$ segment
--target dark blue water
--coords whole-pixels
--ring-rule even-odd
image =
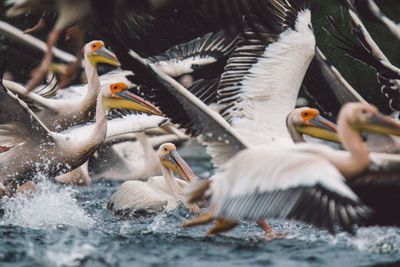
[[[317,230],[310,226],[292,222],[270,221],[277,232],[286,234],[286,239],[270,241],[266,241],[260,238],[263,232],[252,223],[243,223],[229,234],[210,237],[203,237],[207,227],[200,227],[192,229],[184,229],[180,227],[184,220],[192,216],[183,208],[159,216],[123,221],[117,220],[106,208],[106,202],[121,183],[102,180],[86,188],[64,187],[47,182],[41,184],[41,191],[31,199],[20,198],[5,204],[6,213],[0,220],[0,261],[2,266],[297,266],[368,266],[392,264],[400,264],[400,228],[360,228],[356,237],[341,233],[334,237],[323,230]],[[208,176],[211,172],[211,166],[207,158],[197,157],[188,160],[196,173],[201,176]]]

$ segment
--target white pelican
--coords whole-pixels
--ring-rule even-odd
[[[369,166],[367,170],[360,174],[347,180],[349,187],[356,193],[363,203],[367,205],[373,209],[374,213],[363,225],[400,226],[400,218],[390,207],[399,200],[399,194],[400,176],[397,174],[400,169],[400,160],[398,156],[386,154],[370,153],[371,162],[383,161],[384,163],[378,169],[374,163]],[[294,142],[304,142],[303,134],[309,135],[329,141],[340,142],[334,127],[328,126],[318,123],[315,118],[319,116],[318,110],[307,108],[299,108],[289,114],[287,122],[288,128]]]
[[[277,140],[283,140],[290,143],[289,135],[286,131],[285,121],[285,115],[278,114],[278,119],[283,116],[282,121],[275,122],[273,115],[269,116],[268,111],[275,115],[276,111],[287,110],[286,114],[293,109],[302,78],[314,53],[315,45],[315,39],[311,29],[310,18],[307,1],[302,2],[282,1],[275,0],[263,3],[267,13],[262,12],[267,20],[266,25],[275,25],[271,31],[261,26],[257,28],[264,30],[261,40],[254,40],[259,35],[253,34],[250,30],[246,31],[248,42],[244,39],[233,54],[229,63],[236,62],[236,66],[232,65],[230,70],[227,66],[225,77],[225,83],[220,82],[220,87],[232,85],[232,97],[228,97],[228,91],[224,89],[224,101],[219,101],[219,105],[228,104],[221,113],[232,120],[238,119],[237,126],[242,122],[254,120],[256,128],[244,138],[240,135],[218,114],[213,111],[174,80],[167,75],[150,64],[134,52],[129,50],[116,40],[109,40],[114,51],[119,54],[122,65],[133,69],[142,76],[146,85],[152,88],[150,93],[155,95],[154,100],[173,121],[188,129],[188,133],[200,137],[205,142],[217,144],[219,149],[217,155],[225,162],[241,150],[254,149],[249,143],[270,143],[266,137],[261,134],[264,127],[268,130],[267,119],[271,120],[271,125],[277,125],[280,132],[285,131],[283,134],[278,134]],[[299,199],[298,205],[302,205],[308,201],[302,197],[317,194],[330,191],[333,203],[345,203],[344,207],[335,205],[333,211],[350,209],[354,206],[360,210],[360,214],[351,213],[352,221],[342,221],[327,214],[323,205],[316,205],[312,211],[303,208],[295,217],[303,222],[331,226],[337,222],[347,229],[356,222],[360,220],[361,215],[366,214],[366,209],[358,202],[357,198],[343,182],[339,172],[331,165],[332,173],[337,173],[336,179],[327,179],[321,176],[315,177],[313,183],[304,176],[289,180],[300,183],[304,179],[304,190],[295,195],[288,193],[290,189],[282,185],[281,192],[286,192],[280,202],[284,209],[293,209],[295,203],[290,200]],[[275,103],[271,103],[271,110],[266,110],[269,106],[265,104],[269,96],[279,103],[283,102],[283,109]],[[275,85],[277,90],[261,88],[264,83],[268,86]],[[260,113],[251,112],[251,105],[260,109]],[[253,78],[261,75],[271,78],[265,80]],[[306,215],[313,212],[318,222]],[[280,79],[273,79],[272,74],[275,70]],[[245,87],[241,86],[253,79],[255,81]],[[249,118],[240,116],[241,109]],[[319,159],[318,160],[329,166],[329,162]],[[279,210],[271,206],[271,213]],[[129,53],[131,57],[122,57],[125,53]],[[258,59],[258,55],[264,53],[264,57]],[[279,160],[285,162],[288,155]],[[259,142],[255,142],[256,136],[260,138]],[[243,122],[242,132],[246,132]],[[228,78],[231,71],[234,75]],[[260,89],[251,91],[253,87]],[[231,108],[231,114],[226,113]],[[287,135],[287,140],[281,137]],[[250,172],[252,167],[246,167]],[[258,68],[252,68],[253,64]],[[282,96],[278,95],[282,90]],[[270,129],[266,134],[274,130]],[[237,102],[233,100],[240,98]],[[269,67],[268,62],[272,63]]]
[[[286,125],[291,138],[295,143],[306,142],[304,135],[305,134],[312,137],[322,139],[333,142],[340,143],[340,139],[337,135],[337,128],[334,124],[322,117],[317,109],[306,107],[297,108],[289,113],[286,120]]]
[[[252,145],[260,145],[276,142],[285,142],[292,143],[286,129],[285,120],[288,113],[295,108],[296,99],[304,76],[315,52],[315,38],[312,30],[310,9],[306,1],[295,2],[289,1],[274,0],[263,3],[263,12],[266,16],[254,16],[252,19],[257,21],[258,34],[251,27],[246,27],[239,37],[234,50],[228,60],[225,70],[220,79],[217,94],[218,102],[213,105],[245,141]],[[220,151],[221,146],[207,146],[208,150],[213,157],[214,162],[217,166],[228,160],[223,156],[231,153],[224,151]],[[187,120],[182,114],[172,113],[168,116],[172,118],[178,123],[186,124]],[[167,98],[159,97],[158,101],[164,110],[173,112],[173,105],[167,108]],[[149,93],[149,98],[155,92],[160,95],[166,94],[152,85],[150,86],[155,89]],[[210,94],[203,94],[206,98]],[[231,149],[225,146],[224,149]]]
[[[189,128],[193,135],[201,135],[204,141],[217,143],[228,148],[223,150],[227,152],[226,159],[238,153],[238,151],[247,149],[251,151],[254,149],[243,140],[221,117],[192,95],[178,83],[149,64],[131,51],[132,58],[152,70],[147,75],[156,74],[156,79],[160,79],[160,87],[164,86],[165,93],[168,93],[168,100],[176,103],[174,112],[166,108],[164,111],[176,116],[176,112],[184,116],[187,121],[185,128]],[[297,179],[287,178],[295,183],[301,184],[302,179],[305,179],[304,191],[294,195],[286,193],[280,202],[283,205],[287,205],[287,209],[294,208],[294,202],[291,201],[291,197],[299,198],[299,203],[304,203],[308,201],[301,198],[309,194],[309,190],[318,195],[322,192],[332,192],[331,197],[333,203],[347,203],[343,206],[334,206],[333,210],[337,211],[341,209],[351,208],[354,204],[361,213],[353,215],[352,220],[359,221],[361,216],[366,214],[368,210],[358,203],[357,198],[344,183],[339,172],[331,165],[332,173],[336,174],[335,178],[328,179],[323,176],[314,177],[313,183],[307,184],[308,179],[303,176]],[[312,211],[315,215],[322,223],[317,222],[306,216],[310,211],[306,209],[299,211],[302,214],[297,214],[297,219],[320,226],[325,225],[332,227],[334,223],[338,223],[349,230],[348,226],[353,224],[355,221],[344,222],[325,213],[324,206],[316,205]],[[243,164],[249,165],[245,168],[251,172],[253,163],[243,159]],[[328,162],[317,156],[317,162],[325,162],[325,166],[330,166]],[[289,157],[289,154],[284,154],[284,158],[279,159],[283,162]],[[269,227],[262,221],[258,222],[266,229]],[[282,186],[282,192],[289,192],[287,188]],[[272,206],[270,211],[277,211]],[[294,174],[301,174],[301,172],[294,172]],[[301,155],[304,153],[298,152],[297,154]],[[307,157],[307,152],[303,157]],[[257,166],[265,165],[263,160],[263,164]],[[279,147],[284,149],[284,146]],[[312,161],[310,163],[312,167]]]
[[[213,180],[194,190],[192,196],[197,201],[199,197],[198,191],[211,193],[211,207],[208,214],[202,216],[196,220],[187,222],[185,226],[207,222],[207,219],[218,218],[218,223],[207,234],[212,234],[228,230],[237,225],[237,220],[253,220],[258,222],[267,217],[298,219],[312,222],[315,226],[326,227],[333,233],[333,222],[337,222],[348,231],[352,231],[350,226],[361,217],[367,218],[367,209],[358,203],[358,197],[342,183],[343,176],[350,178],[359,174],[368,167],[371,161],[368,149],[359,134],[362,130],[367,130],[398,135],[400,131],[400,125],[378,113],[375,107],[361,103],[349,103],[342,108],[338,121],[338,134],[345,148],[350,152],[349,154],[334,150],[322,145],[304,144],[293,146],[271,145],[267,147],[251,148],[238,153]],[[322,218],[314,214],[315,210],[320,210],[326,217]],[[307,209],[311,205],[314,209]]]
[[[53,56],[52,48],[56,43],[62,31],[73,24],[77,23],[82,25],[81,33],[81,37],[78,42],[83,40],[84,26],[83,26],[91,13],[91,2],[87,0],[52,0],[48,1],[44,0],[27,0],[17,1],[13,0],[8,2],[13,5],[7,12],[7,16],[16,16],[21,15],[30,11],[33,12],[47,10],[54,10],[58,11],[58,17],[55,26],[49,34],[47,40],[47,50],[40,65],[36,69],[32,71],[32,79],[27,83],[26,88],[30,91],[39,85],[49,69]],[[81,51],[79,46],[76,56],[78,60],[75,64],[75,67],[80,66],[80,61]]]
[[[8,151],[0,153],[0,171],[1,183],[11,189],[20,185],[25,181],[32,179],[35,174],[40,173],[52,178],[58,174],[67,172],[83,164],[87,159],[105,139],[107,132],[107,123],[105,111],[111,108],[117,108],[132,109],[160,114],[160,111],[149,103],[127,91],[127,85],[122,83],[104,85],[97,97],[96,112],[96,124],[92,131],[88,134],[76,136],[65,133],[56,133],[49,130],[27,106],[24,102],[20,100],[17,96],[2,87],[0,89],[1,96],[0,101],[1,117],[0,115],[1,133],[0,139],[13,139],[14,146]]]
[[[315,60],[311,65],[311,69],[309,70],[310,76],[306,76],[303,82],[303,85],[308,93],[313,96],[313,99],[316,103],[325,113],[337,116],[341,106],[349,102],[356,102],[367,103],[367,101],[351,86],[334,66],[330,63],[321,50],[317,48]],[[399,137],[379,134],[371,132],[364,132],[363,136],[371,152],[388,153],[398,153],[400,149]]]
[[[164,134],[160,136],[150,137],[146,137],[144,133],[131,133],[113,137],[108,135],[102,145],[88,161],[78,168],[68,173],[56,177],[56,181],[62,184],[69,184],[81,186],[87,186],[99,179],[103,178],[115,180],[133,180],[144,179],[161,174],[161,169],[158,157],[153,147],[157,147],[166,142],[182,142],[187,140],[187,136],[172,134]],[[131,142],[136,139],[137,142]],[[147,120],[152,120],[152,117]]]
[[[159,163],[161,162],[162,176],[151,177],[146,182],[138,181],[130,181],[123,183],[119,189],[115,192],[107,204],[107,208],[112,211],[117,215],[123,217],[130,215],[135,215],[152,214],[175,209],[179,206],[183,193],[183,187],[193,180],[195,176],[188,164],[183,160],[177,152],[174,144],[167,143],[160,146],[158,151]],[[187,206],[191,211],[199,213],[200,211],[196,204]],[[180,176],[183,180],[174,177],[173,172]]]
[[[93,41],[84,46],[84,65],[86,74],[88,78],[88,88],[85,96],[81,100],[65,99],[51,99],[43,97],[33,92],[29,92],[22,86],[11,81],[3,81],[5,86],[14,92],[32,101],[39,109],[38,116],[43,123],[52,131],[62,131],[72,126],[86,123],[95,117],[96,100],[100,89],[100,82],[96,67],[98,63],[107,63],[115,66],[119,66],[118,60],[113,53],[106,49],[102,41]]]

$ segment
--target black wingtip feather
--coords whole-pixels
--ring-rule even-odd
[[[353,226],[363,222],[370,214],[370,209],[362,204],[356,201],[340,195],[327,189],[323,186],[319,184],[313,187],[298,187],[285,190],[269,192],[255,192],[254,194],[237,197],[227,197],[219,203],[215,214],[227,219],[238,220],[258,220],[268,218],[292,219],[313,225],[320,228],[327,228],[330,233],[334,233],[334,225],[337,224],[345,231],[354,234]],[[233,209],[235,203],[240,203],[240,209]],[[330,210],[331,201],[335,203],[334,210]],[[358,212],[350,212],[350,208]],[[286,205],[292,205],[290,208]],[[288,208],[290,211],[286,212]]]

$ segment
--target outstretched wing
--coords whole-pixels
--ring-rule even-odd
[[[30,110],[28,106],[14,94],[0,85],[0,142],[15,140],[11,143],[29,142],[33,142],[37,143],[45,141],[53,141],[51,133],[41,122],[34,113]]]
[[[338,224],[347,231],[352,232],[351,226],[367,218],[369,214],[369,209],[360,203],[357,197],[345,184],[342,175],[328,162],[311,154],[297,152],[293,149],[286,149],[269,147],[263,150],[249,149],[239,153],[229,164],[224,174],[226,179],[215,179],[211,186],[214,193],[211,204],[216,206],[215,217],[220,217],[230,220],[248,220],[255,221],[270,218],[292,219],[297,220],[317,226],[327,228],[333,233],[333,225]]]
[[[335,21],[331,18],[331,23],[337,34],[332,36],[341,43],[340,48],[353,58],[360,61],[373,68],[376,69],[378,76],[378,81],[381,85],[381,91],[389,100],[389,105],[393,111],[400,111],[400,69],[390,63],[390,62],[375,42],[358,16],[354,6],[350,0],[346,0],[345,3],[350,15],[352,22],[352,37],[348,37],[344,35],[343,31]]]
[[[201,37],[195,39],[189,42],[177,45],[171,48],[161,55],[147,58],[149,61],[172,77],[176,77],[185,74],[191,73],[201,68],[217,62],[222,59],[227,57],[232,51],[234,49],[237,38],[235,34],[223,31],[220,31],[216,33],[209,33]]]

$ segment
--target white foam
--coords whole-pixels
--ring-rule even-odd
[[[63,228],[70,228],[87,229],[92,227],[95,221],[88,216],[83,209],[77,202],[75,198],[75,191],[71,188],[67,188],[56,185],[48,181],[38,183],[38,191],[32,196],[19,195],[6,201],[3,206],[5,213],[1,222],[2,225],[12,225],[34,229],[45,229],[47,230]]]
[[[361,251],[379,254],[400,254],[400,228],[378,227],[370,227],[368,228],[360,228],[357,232],[356,238],[350,239],[350,243],[356,248]]]

